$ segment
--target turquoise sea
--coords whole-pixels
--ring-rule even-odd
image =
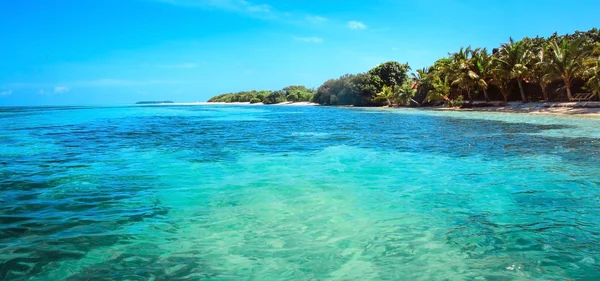
[[[0,280],[600,280],[600,119],[518,114],[346,108],[220,105],[216,106],[70,107],[0,107]]]

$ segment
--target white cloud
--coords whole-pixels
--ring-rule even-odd
[[[366,24],[363,23],[359,21],[349,21],[347,24],[347,26],[351,29],[356,29],[363,30],[367,28]]]
[[[197,68],[198,66],[198,64],[194,63],[181,63],[181,64],[163,65],[158,65],[156,66],[160,68],[177,69],[190,69]]]
[[[242,2],[244,4],[243,7],[246,11],[253,13],[270,13],[271,11],[271,7],[268,5],[264,4],[260,5],[255,5],[247,3],[249,2],[243,1],[239,1]]]
[[[64,86],[57,86],[55,87],[54,88],[54,93],[58,94],[63,93],[65,93],[69,91],[69,88]]]
[[[317,24],[320,23],[327,21],[328,19],[324,17],[311,15],[307,15],[305,18],[308,22]]]
[[[8,90],[6,91],[0,92],[0,96],[5,96],[12,95],[12,90]]]
[[[255,4],[251,2],[244,0],[158,0],[156,1],[167,3],[174,5],[196,7],[208,9],[218,9],[233,12],[247,13],[254,14],[268,14],[273,12],[272,6],[265,4]]]
[[[294,40],[302,42],[313,43],[321,43],[323,42],[323,38],[317,37],[293,37]]]
[[[268,4],[264,4],[264,2],[269,2],[276,3],[275,1],[259,0],[145,0],[164,3],[179,6],[203,9],[211,11],[217,10],[227,12],[240,14],[249,17],[264,20],[281,22],[283,23],[302,26],[308,23],[315,24],[323,23],[329,21],[330,19],[320,16],[287,11],[283,10],[279,10],[274,6]]]

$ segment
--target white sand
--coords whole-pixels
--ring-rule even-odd
[[[504,106],[483,107],[467,108],[464,109],[460,108],[435,108],[435,110],[445,110],[468,111],[502,112],[515,113],[549,114],[566,115],[579,115],[591,117],[600,117],[600,102],[557,102],[535,103],[528,103],[524,104],[519,102],[514,103],[509,103]]]
[[[183,102],[179,103],[172,103],[150,104],[144,104],[147,105],[154,105],[152,106],[160,105],[169,106],[173,105],[177,106],[178,105],[265,105],[262,103],[254,103],[252,104],[248,102],[233,102],[229,103],[221,102]],[[275,104],[273,105],[288,106],[317,106],[320,104],[308,102],[282,102],[284,103]],[[141,105],[139,106],[143,106],[145,105]]]

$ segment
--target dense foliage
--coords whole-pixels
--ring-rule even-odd
[[[510,101],[508,100],[535,101],[541,100],[564,101],[573,100],[574,92],[590,92],[600,95],[600,32],[597,28],[586,32],[578,32],[561,36],[555,34],[547,38],[525,38],[519,41],[510,40],[490,53],[486,48],[473,48],[469,46],[436,61],[432,66],[416,70],[408,81],[406,73],[411,67],[394,62],[385,63],[367,72],[355,75],[347,74],[339,78],[326,81],[317,91],[314,101],[324,105],[348,105],[365,106],[418,104],[423,105],[432,105],[444,103],[450,106],[462,105],[467,101],[471,102],[475,99]]]
[[[367,106],[374,106],[400,104],[407,104],[412,99],[414,92],[411,88],[410,80],[407,73],[411,68],[406,64],[401,64],[393,61],[381,64],[367,72],[354,75],[352,74],[346,74],[337,79],[330,79],[318,88],[313,100],[318,103],[325,105],[344,105]]]
[[[304,86],[288,86],[281,90],[273,91],[264,90],[260,91],[256,91],[256,90],[222,94],[211,98],[207,102],[223,102],[227,103],[238,102],[262,103],[267,104],[275,104],[285,102],[305,102],[312,101],[313,96],[315,91]]]
[[[336,79],[327,80],[315,91],[302,86],[290,86],[278,91],[254,91],[224,94],[211,98],[208,102],[246,102],[271,104],[289,101],[311,101],[324,105],[344,105],[365,106],[432,105],[443,104],[454,106],[469,104],[475,99],[510,101],[510,100],[533,101],[569,101],[574,99],[574,93],[588,92],[596,94],[596,100],[600,95],[600,32],[597,28],[584,32],[577,31],[572,34],[562,35],[553,34],[549,37],[524,38],[518,42],[512,39],[489,52],[486,48],[461,47],[458,51],[436,61],[432,66],[417,70],[409,76],[410,66],[392,61],[384,63],[364,73],[354,74],[346,74]]]
[[[599,79],[600,32],[597,28],[586,32],[578,32],[561,36],[555,34],[547,38],[525,38],[519,41],[510,40],[490,53],[484,48],[473,49],[469,46],[449,55],[449,57],[438,60],[433,66],[418,71],[411,77],[417,86],[417,100],[425,105],[442,102],[454,104],[449,102],[460,97],[470,101],[478,97],[486,100],[497,99],[506,102],[510,100],[533,101],[573,101],[574,93],[590,92],[600,96]]]

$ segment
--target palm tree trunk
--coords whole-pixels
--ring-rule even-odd
[[[521,96],[522,98],[522,102],[525,103],[527,102],[527,98],[526,98],[522,84],[522,79],[518,78],[517,79],[520,91]]]
[[[542,89],[543,97],[544,101],[548,101],[549,100],[546,89],[546,86],[540,83],[541,91]]]
[[[489,96],[488,95],[488,91],[487,87],[484,87],[483,89],[484,95],[486,102],[489,102],[490,100]]]
[[[501,89],[501,92],[503,96],[504,102],[505,105],[508,101],[508,99],[509,91],[506,89]]]
[[[571,86],[570,81],[566,80],[565,83],[565,85],[567,92],[568,101],[572,101],[573,99],[571,91]]]

